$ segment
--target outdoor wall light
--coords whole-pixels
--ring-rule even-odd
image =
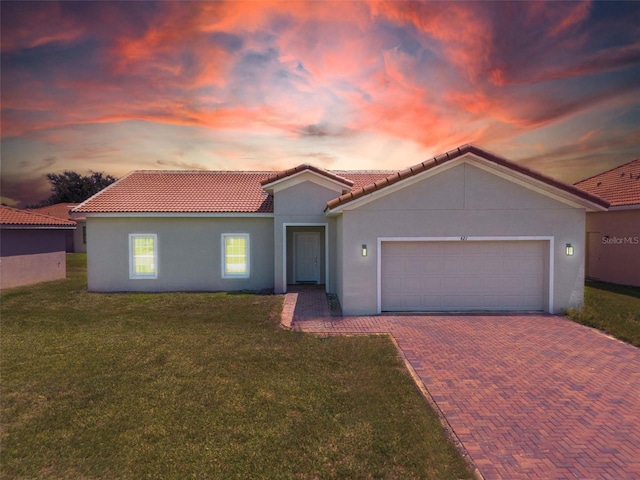
[[[362,256],[365,257],[367,256],[367,246],[366,244],[362,244]]]
[[[565,252],[567,256],[573,256],[574,254],[574,248],[571,243],[567,243],[565,247]]]

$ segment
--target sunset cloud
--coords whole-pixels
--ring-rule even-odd
[[[593,151],[620,162],[638,154],[638,140],[621,141],[620,136],[637,130],[640,65],[639,13],[631,2],[390,2],[372,1],[342,2],[5,2],[1,2],[3,197],[25,202],[39,199],[14,185],[41,185],[43,159],[56,158],[50,169],[101,170],[120,176],[134,168],[243,168],[276,169],[311,161],[328,168],[401,168],[469,141],[561,175],[571,149],[590,169],[597,161]],[[613,118],[625,119],[611,128],[600,124]]]

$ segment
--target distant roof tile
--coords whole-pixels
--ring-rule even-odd
[[[583,190],[609,201],[612,207],[636,205],[640,205],[640,158],[591,177],[578,182],[575,185]]]
[[[59,203],[36,208],[26,209],[29,211],[42,214],[64,219],[75,221],[84,219],[84,217],[75,217],[71,216],[70,211],[78,205],[78,203],[66,203],[62,202],[64,203]]]
[[[75,227],[76,223],[66,219],[62,219],[29,211],[4,206],[0,206],[0,224],[3,226],[18,226],[38,228],[45,228],[49,227],[54,228],[59,227],[66,228]]]

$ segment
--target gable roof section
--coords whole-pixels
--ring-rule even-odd
[[[75,221],[84,219],[81,217],[71,217],[70,211],[78,205],[78,203],[66,203],[62,202],[64,203],[59,203],[36,208],[30,208],[25,210],[46,215],[53,216],[53,217]]]
[[[578,188],[547,176],[541,173],[522,166],[472,145],[468,144],[423,162],[407,169],[400,171],[350,192],[328,202],[324,212],[338,208],[369,195],[380,191],[393,185],[456,159],[468,153],[473,154],[483,159],[556,188],[582,199],[605,208],[609,206],[608,202],[597,196],[584,191]]]
[[[640,205],[640,158],[578,182],[575,186],[609,201],[612,207],[620,207],[625,206]]]
[[[309,171],[325,177],[335,182],[341,183],[346,187],[351,188],[354,183],[353,181],[326,170],[307,164],[303,164],[296,167],[280,172],[271,175],[260,182],[263,187],[296,175],[305,171]]]
[[[22,210],[4,206],[0,206],[0,226],[11,228],[35,228],[72,229],[76,227],[76,223],[66,219],[62,219],[25,210]]]
[[[260,182],[269,176],[270,172],[193,171],[133,171],[75,208],[72,212],[79,213],[230,213],[267,214],[273,212],[273,197],[264,192]]]

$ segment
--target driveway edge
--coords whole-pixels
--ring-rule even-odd
[[[436,414],[440,423],[444,430],[447,437],[454,445],[461,455],[466,464],[467,464],[476,480],[485,480],[483,476],[466,449],[447,420],[446,417],[439,407],[405,355],[402,349],[392,334],[388,332],[388,335],[394,345],[421,395]]]

